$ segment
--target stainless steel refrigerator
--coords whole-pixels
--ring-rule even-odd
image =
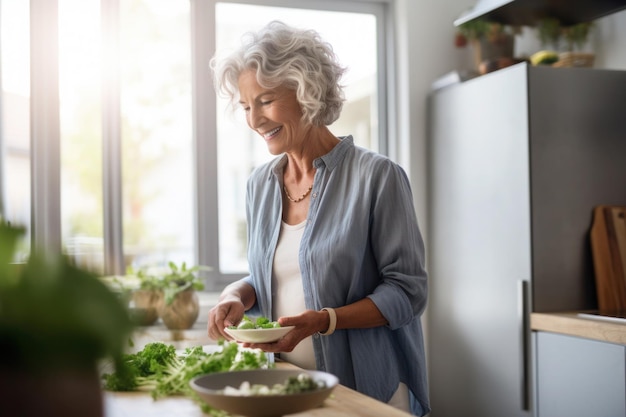
[[[533,415],[534,366],[529,318],[531,312],[586,310],[597,307],[589,236],[593,207],[600,204],[626,205],[626,72],[596,69],[535,67],[522,63],[434,92],[429,99],[429,258],[430,292],[428,332],[432,417],[478,416],[485,417],[528,417]]]

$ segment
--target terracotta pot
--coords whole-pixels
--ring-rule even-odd
[[[102,390],[97,370],[88,371],[84,370],[60,369],[41,372],[37,374],[18,370],[0,370],[0,400],[2,415],[28,417],[82,417],[86,416],[95,417],[102,417],[104,413]]]
[[[164,297],[160,301],[158,311],[160,317],[168,329],[175,330],[182,330],[191,328],[198,318],[200,308],[199,303],[199,299],[195,290],[189,289],[177,294],[171,304],[166,304]]]
[[[132,299],[134,307],[131,311],[132,320],[139,325],[144,326],[153,325],[159,317],[158,312],[158,308],[161,302],[163,295],[161,291],[153,290],[140,290],[133,291]]]

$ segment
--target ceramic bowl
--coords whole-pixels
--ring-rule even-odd
[[[208,404],[214,408],[225,411],[233,415],[239,415],[249,417],[273,417],[296,413],[322,406],[324,402],[338,383],[338,379],[334,375],[319,371],[275,369],[260,369],[262,370],[239,371],[216,373],[200,376],[191,380],[190,387]],[[314,391],[295,394],[246,396],[236,395],[226,395],[221,392],[227,385],[238,389],[244,381],[254,384],[260,384],[270,386],[278,383],[283,384],[289,377],[296,376],[304,372],[309,375],[316,381],[321,381],[325,382],[325,387]]]
[[[251,343],[269,343],[277,341],[294,328],[294,326],[287,326],[283,327],[280,327],[264,329],[234,329],[226,328],[225,331],[237,341]]]

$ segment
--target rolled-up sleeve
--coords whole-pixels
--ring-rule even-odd
[[[395,164],[388,163],[379,170],[378,185],[372,199],[371,243],[373,252],[379,267],[381,282],[370,297],[388,321],[392,329],[402,327],[425,310],[427,299],[427,274],[425,268],[424,243],[420,232],[414,207],[409,182],[403,170]]]

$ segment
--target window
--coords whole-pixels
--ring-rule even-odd
[[[189,1],[120,0],[118,4],[103,2],[105,13],[115,13],[115,25],[101,25],[101,0],[59,0],[59,81],[61,141],[61,204],[63,247],[78,264],[105,273],[103,174],[120,176],[119,196],[112,198],[121,203],[122,250],[113,255],[123,256],[123,267],[165,263],[169,261],[194,263],[192,170],[190,39]],[[103,168],[103,111],[109,113],[104,119],[115,126],[117,131],[107,125],[107,141],[120,141],[119,163],[107,165],[120,173],[105,172]],[[108,73],[115,70],[116,83],[101,84],[103,69]],[[110,100],[110,89],[116,87],[120,89],[114,96],[118,101],[111,105],[102,107],[103,100]]]
[[[59,36],[59,114],[61,153],[61,186],[61,219],[62,241],[69,256],[80,266],[104,273],[103,242],[103,196],[102,147],[101,64],[101,45],[100,0],[58,0]]]
[[[385,47],[386,1],[254,1],[172,0],[58,0],[58,10],[45,0],[0,0],[2,19],[0,25],[2,85],[0,139],[0,213],[9,220],[31,229],[32,242],[55,243],[78,263],[103,274],[122,274],[126,267],[173,261],[213,266],[207,276],[207,289],[215,290],[246,273],[245,183],[252,168],[271,158],[264,144],[248,129],[242,113],[232,113],[214,94],[208,62],[215,50],[238,44],[242,34],[275,19],[319,31],[333,46],[348,71],[345,78],[347,100],[341,117],[330,129],[338,135],[352,134],[358,144],[384,153],[386,147],[386,69]],[[58,80],[46,78],[41,68],[54,69],[58,64]],[[32,102],[41,103],[42,97],[47,107],[31,114]],[[43,199],[38,194],[38,189],[52,194]],[[28,77],[32,58],[34,77]],[[58,37],[58,44],[42,45]],[[58,123],[48,116],[58,113]],[[58,191],[53,178],[59,177]],[[30,249],[25,241],[24,254]]]
[[[194,209],[192,148],[190,11],[189,0],[120,0],[120,93],[122,177],[123,243],[126,264],[140,265],[151,264],[167,264],[168,261],[194,263]]]
[[[30,231],[30,215],[31,209],[30,186],[31,179],[30,172],[30,86],[29,82],[30,68],[29,46],[30,42],[29,23],[29,3],[21,0],[1,0],[0,5],[0,72],[1,76],[0,119],[0,217],[10,222],[24,226]],[[25,238],[18,253],[20,261],[29,255],[29,239]]]

